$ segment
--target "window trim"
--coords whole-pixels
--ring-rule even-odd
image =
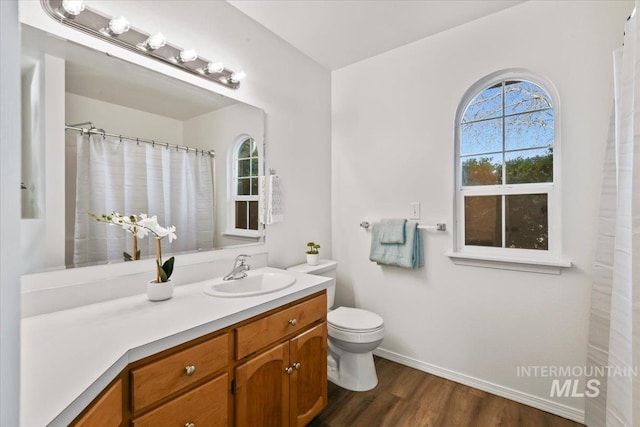
[[[560,102],[557,90],[551,81],[544,77],[523,68],[501,70],[488,75],[474,83],[464,94],[457,108],[454,123],[454,190],[453,211],[454,215],[453,228],[453,250],[446,254],[455,264],[555,274],[560,274],[562,268],[571,267],[571,262],[563,259],[561,197],[561,131]],[[461,142],[460,127],[463,116],[470,102],[484,90],[505,80],[521,80],[530,82],[539,86],[551,97],[554,119],[553,168],[553,182],[488,186],[462,186],[462,172],[460,162],[460,149]],[[464,195],[496,195],[495,191],[498,187],[502,190],[499,195],[520,194],[547,194],[548,206],[548,226],[549,250],[521,249],[488,247],[465,245],[464,210]]]
[[[263,235],[263,231],[264,227],[259,215],[257,230],[245,229],[239,229],[235,227],[235,219],[236,211],[235,202],[240,200],[249,201],[257,201],[259,214],[262,211],[262,201],[259,194],[254,196],[237,195],[238,167],[238,152],[241,146],[247,139],[251,139],[257,144],[258,156],[258,171],[259,187],[263,175],[259,172],[263,170],[264,159],[262,144],[258,143],[255,138],[248,134],[241,134],[236,137],[234,142],[231,146],[227,158],[227,180],[228,184],[227,193],[227,222],[226,230],[221,234],[225,236],[248,239],[260,239]]]

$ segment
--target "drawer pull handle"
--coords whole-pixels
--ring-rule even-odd
[[[297,321],[294,317],[293,319],[290,319],[288,323],[292,326],[296,326],[297,325]]]
[[[297,370],[299,370],[301,366],[302,365],[298,362],[294,363],[293,367]]]
[[[185,367],[185,372],[187,376],[190,376],[194,374],[196,369],[197,368],[193,365],[190,365]],[[194,423],[189,423],[185,426],[190,427],[195,427],[195,425],[191,426]]]
[[[196,427],[194,423],[188,422],[186,422],[184,427]]]
[[[285,372],[289,375],[291,375],[293,371],[293,368],[291,367],[287,367],[286,369],[285,367]]]

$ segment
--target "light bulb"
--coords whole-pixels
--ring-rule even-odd
[[[145,50],[153,51],[165,46],[167,41],[165,37],[162,33],[158,32],[158,33],[148,37],[146,41],[138,46]]]
[[[179,62],[184,63],[194,61],[196,60],[198,56],[196,51],[193,49],[186,49],[181,51],[178,58]]]
[[[130,25],[128,21],[122,16],[111,18],[108,28],[111,34],[117,36],[122,34],[126,32],[130,29]]]
[[[237,72],[233,72],[229,78],[231,82],[239,82],[246,77],[246,73],[243,71],[239,71]]]
[[[219,73],[223,71],[224,69],[224,65],[222,62],[218,62],[214,63],[215,62],[209,62],[206,67],[205,70],[206,73]]]
[[[85,7],[84,1],[80,0],[63,0],[62,5],[62,10],[58,10],[58,12],[65,17],[70,18],[74,18],[78,15],[83,11],[84,11]]]

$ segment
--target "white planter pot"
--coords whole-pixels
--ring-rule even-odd
[[[314,266],[319,265],[320,260],[319,255],[320,254],[306,254],[307,260],[307,264],[310,265]]]
[[[174,289],[173,283],[170,280],[166,282],[161,282],[159,283],[155,281],[149,281],[147,285],[147,296],[150,301],[161,301],[166,300],[172,298]]]

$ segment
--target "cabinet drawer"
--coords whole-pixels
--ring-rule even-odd
[[[319,296],[240,327],[235,330],[236,350],[236,359],[239,360],[271,343],[275,342],[283,337],[303,329],[320,319],[326,316],[327,311],[326,294]]]
[[[122,380],[119,379],[92,405],[88,412],[71,425],[75,427],[119,427],[122,421],[122,404],[123,394]]]
[[[181,426],[185,426],[191,423],[198,427],[222,427],[228,425],[228,374],[224,373],[218,377],[192,390],[146,414],[133,420],[132,425],[136,427]]]
[[[174,354],[131,371],[132,409],[134,413],[159,400],[217,371],[226,367],[229,360],[229,344],[228,333],[199,344],[189,347]]]

